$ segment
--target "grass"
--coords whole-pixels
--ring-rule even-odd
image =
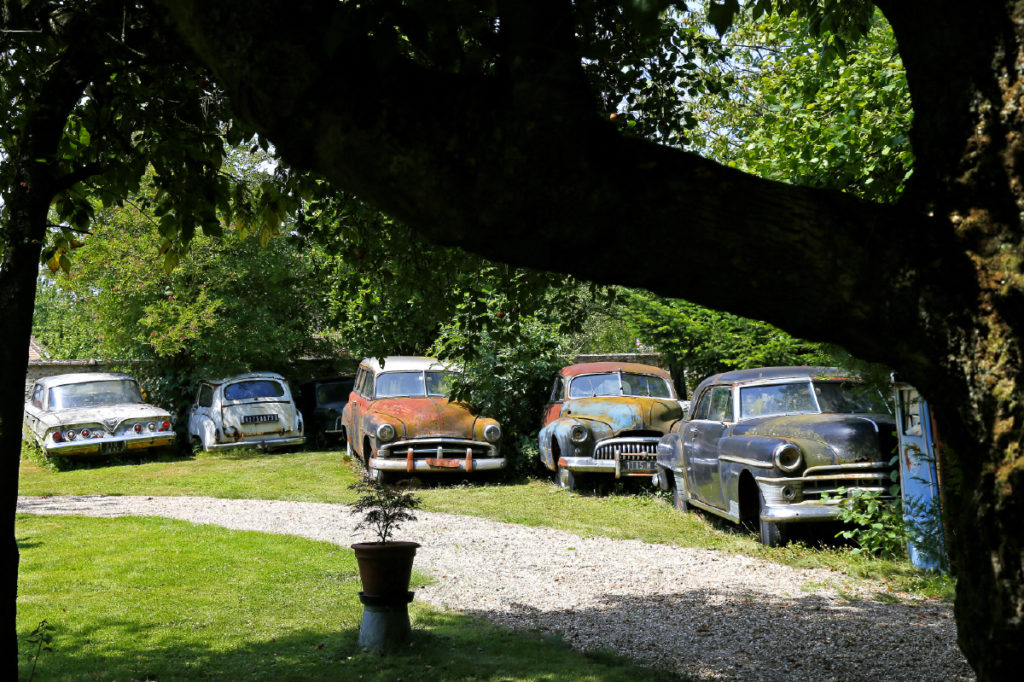
[[[797,544],[781,548],[766,548],[746,530],[702,512],[681,513],[672,507],[667,497],[653,492],[615,495],[583,494],[563,490],[546,481],[532,480],[509,485],[477,485],[445,483],[420,490],[424,510],[470,515],[526,525],[552,527],[587,536],[602,536],[733,552],[795,566],[840,571],[854,578],[880,581],[889,599],[893,590],[950,601],[955,584],[950,578],[913,569],[906,561],[894,561],[853,554],[847,548],[830,543],[821,548]],[[107,494],[112,495],[179,495],[352,503],[357,495],[347,487],[359,476],[358,464],[344,461],[340,452],[301,452],[277,454],[238,451],[143,462],[95,463],[63,471],[54,471],[27,457],[23,457],[19,484],[21,495]]]
[[[410,612],[414,630],[408,648],[384,658],[361,651],[356,642],[362,609],[357,596],[360,586],[355,562],[350,549],[298,538],[229,530],[164,519],[17,516],[16,532],[21,556],[18,611],[19,679],[29,679],[34,663],[36,680],[259,680],[589,680],[678,679],[670,674],[646,669],[606,651],[576,653],[558,638],[494,627],[477,618],[438,612],[414,603]],[[52,649],[40,652],[28,641],[30,632],[44,619],[53,627]]]

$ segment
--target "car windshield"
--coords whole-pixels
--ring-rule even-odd
[[[664,398],[672,398],[671,390],[666,380],[660,377],[642,374],[613,372],[604,374],[582,375],[573,379],[569,388],[569,398],[599,397],[624,395],[629,396]]]
[[[49,391],[49,409],[53,410],[60,409],[142,403],[143,399],[137,382],[133,380],[105,380],[64,385],[52,387]]]
[[[877,389],[858,381],[814,381],[813,386],[822,412],[829,413],[862,413],[885,414],[889,413],[889,408]]]
[[[740,419],[786,414],[815,413],[819,411],[811,391],[811,383],[807,381],[749,386],[742,386],[739,391],[740,401]]]
[[[382,373],[376,377],[375,398],[409,397],[430,396],[445,397],[449,395],[454,374],[446,371],[399,371]]]
[[[347,402],[349,395],[352,391],[353,385],[353,381],[343,381],[339,382],[323,383],[317,385],[316,395],[318,404],[322,404],[342,402]]]
[[[233,401],[263,398],[279,398],[285,395],[285,388],[280,382],[272,380],[247,380],[229,384],[225,386],[223,394],[225,400]]]

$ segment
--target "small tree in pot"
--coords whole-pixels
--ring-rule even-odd
[[[411,570],[418,543],[392,540],[393,532],[405,521],[416,520],[412,511],[421,505],[421,499],[413,493],[364,479],[349,486],[360,494],[351,513],[363,515],[356,529],[370,528],[377,536],[377,542],[357,543],[352,545],[358,563],[364,594],[386,599],[392,597],[399,599],[407,594],[411,575]]]

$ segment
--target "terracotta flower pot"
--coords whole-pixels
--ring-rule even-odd
[[[359,568],[364,594],[376,596],[403,595],[407,593],[411,577],[411,571],[416,550],[420,545],[414,542],[395,542],[381,543],[357,543],[350,546],[355,553]]]

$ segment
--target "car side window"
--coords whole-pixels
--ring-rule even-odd
[[[213,387],[208,384],[202,384],[200,387],[197,402],[200,407],[211,407],[213,400]]]
[[[550,402],[554,403],[563,401],[564,391],[564,383],[561,376],[557,376],[555,379],[550,399]]]
[[[733,417],[733,413],[730,387],[726,386],[722,386],[713,388],[710,394],[709,407],[707,419],[721,422],[732,421]]]
[[[364,368],[360,368],[358,378],[357,376],[356,391],[357,393],[367,398],[372,398],[372,376],[370,371]]]
[[[41,384],[36,384],[34,388],[33,397],[32,401],[35,406],[42,409],[43,387]]]
[[[693,413],[691,418],[696,420],[707,419],[711,402],[712,390],[707,388],[702,394]]]

